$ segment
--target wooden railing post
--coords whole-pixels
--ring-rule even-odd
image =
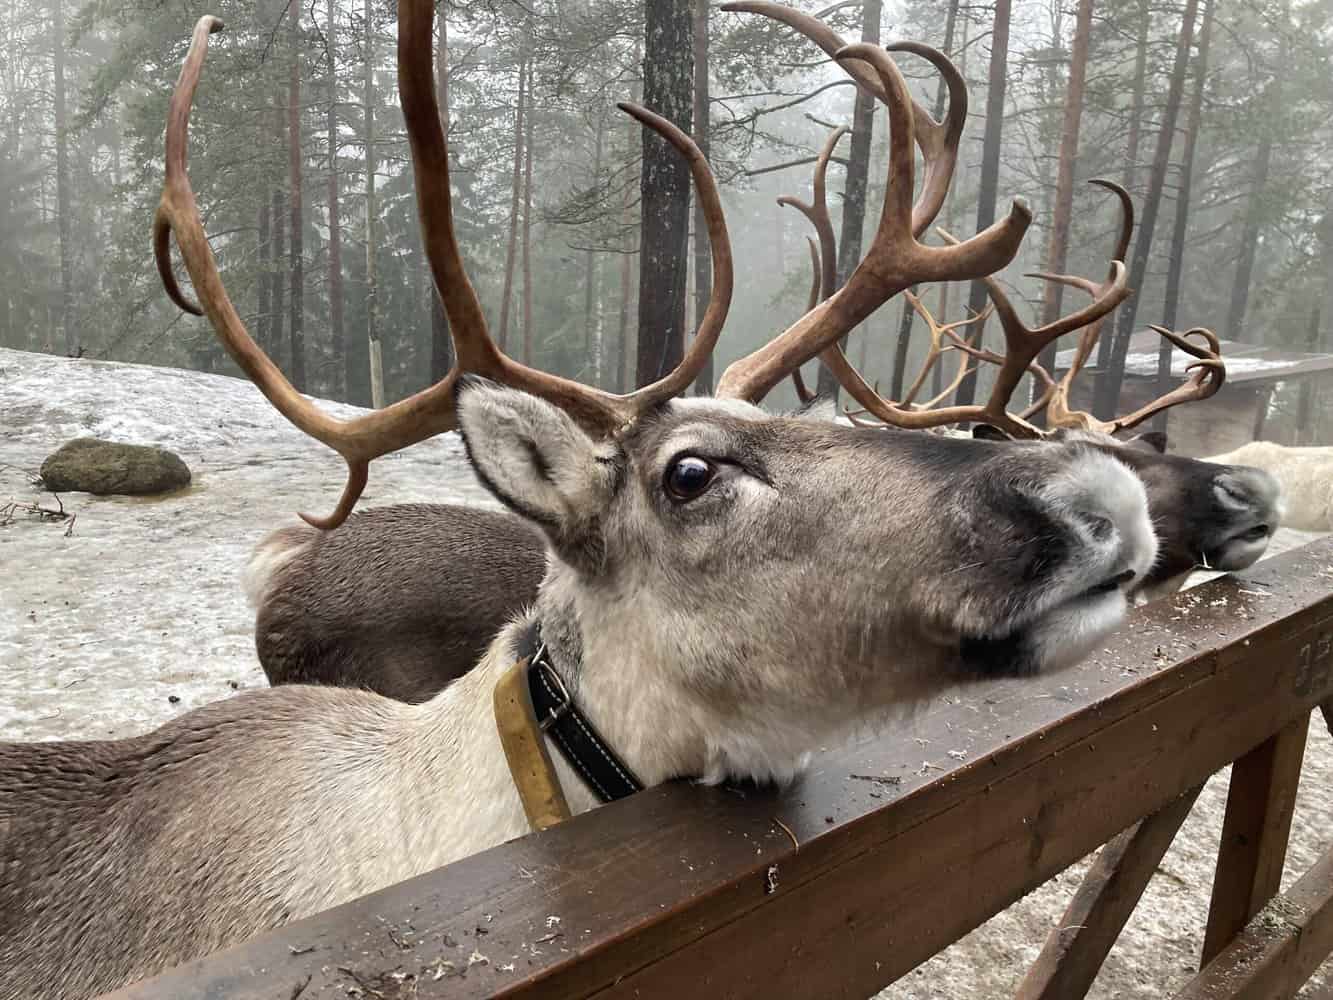
[[[1173,802],[1122,832],[1104,846],[1057,926],[1052,931],[1016,993],[1015,1000],[1076,1000],[1086,995],[1109,952],[1139,900],[1157,866],[1192,807],[1203,786],[1197,786]]]
[[[1286,892],[1267,903],[1236,938],[1175,996],[1175,1000],[1285,1000],[1296,995],[1333,949],[1333,852],[1327,852]]]
[[[1204,967],[1243,929],[1249,920],[1279,889],[1309,723],[1308,716],[1295,719],[1233,765],[1201,963]]]

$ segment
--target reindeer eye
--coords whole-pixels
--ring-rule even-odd
[[[695,499],[705,491],[714,479],[716,469],[709,462],[694,456],[684,456],[673,462],[666,472],[664,479],[664,486],[668,494],[672,499],[683,502]]]

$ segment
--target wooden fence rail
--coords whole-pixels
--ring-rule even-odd
[[[1303,878],[1297,906],[1310,927],[1289,921],[1258,939],[1251,932],[1278,884],[1308,713],[1333,696],[1333,542],[1331,538],[1141,610],[1103,651],[1079,667],[1044,679],[976,685],[889,728],[880,739],[820,755],[806,777],[784,792],[668,784],[292,925],[114,994],[119,1000],[278,999],[357,995],[371,998],[517,996],[566,997],[865,997],[892,982],[1076,860],[1116,837],[1075,901],[1100,929],[1085,936],[1054,936],[1022,995],[1078,997],[1090,982],[1187,807],[1180,803],[1217,770],[1238,759],[1207,937],[1215,963],[1267,948],[1290,979],[1330,947],[1328,861]],[[1052,977],[1065,974],[1074,992],[1050,992]],[[1200,987],[1187,996],[1230,996]]]

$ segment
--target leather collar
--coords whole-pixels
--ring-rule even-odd
[[[532,707],[539,729],[552,740],[566,761],[602,803],[624,798],[644,788],[631,770],[614,752],[578,708],[551,662],[546,645],[541,639],[539,622],[534,621],[521,637],[517,648],[520,658],[527,660],[526,675]]]

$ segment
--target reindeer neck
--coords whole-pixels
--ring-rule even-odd
[[[647,606],[621,588],[605,598],[576,578],[573,571],[552,558],[535,610],[552,661],[582,713],[590,720],[610,748],[626,763],[646,788],[674,778],[694,778],[713,784],[732,777],[784,783],[804,767],[808,755],[798,748],[820,745],[813,731],[806,734],[812,712],[790,713],[779,706],[743,703],[737,698],[714,698],[690,683],[688,664],[656,640],[656,632],[643,623],[666,618],[664,609]],[[574,782],[582,793],[583,785],[556,759],[567,796]]]
[[[430,789],[438,818],[428,834],[448,852],[435,862],[443,864],[529,832],[529,827],[500,742],[495,722],[493,696],[496,684],[518,658],[519,640],[535,616],[531,612],[503,629],[474,668],[427,703],[410,707],[410,737],[401,742],[408,772],[416,776],[419,789]],[[561,759],[555,761],[571,810],[576,813],[592,808],[597,801]]]

